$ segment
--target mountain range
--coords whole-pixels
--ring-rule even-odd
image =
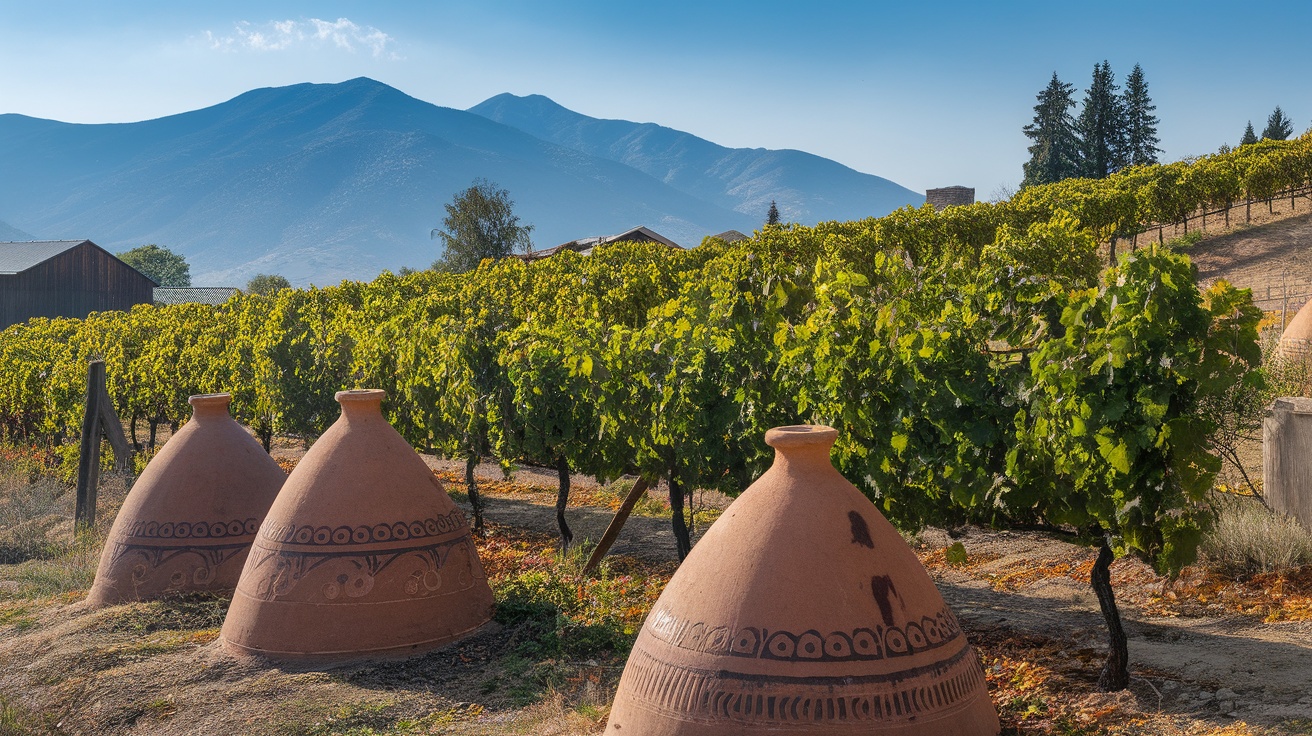
[[[689,134],[654,125],[584,117],[540,96],[498,95],[466,111],[431,105],[371,79],[361,78],[337,84],[306,84],[254,90],[206,109],[141,122],[112,124],[72,124],[12,114],[0,115],[0,166],[11,173],[0,181],[0,238],[88,238],[115,252],[154,242],[186,255],[196,284],[240,285],[257,272],[282,274],[298,285],[371,277],[383,269],[427,266],[439,253],[429,234],[445,215],[442,206],[477,178],[486,178],[509,191],[522,222],[532,224],[534,245],[546,248],[576,238],[614,233],[642,224],[688,247],[729,228],[749,232],[760,227],[770,200],[776,200],[785,220],[803,222],[882,215],[904,204],[921,204],[923,195],[819,157],[797,151],[724,148]]]
[[[592,118],[570,110],[541,95],[517,96],[502,93],[468,110],[565,147],[624,164],[648,174],[682,192],[760,220],[772,201],[777,203],[783,220],[811,224],[821,220],[849,220],[884,214],[913,201],[922,203],[925,197],[880,177],[861,173],[828,159],[797,150],[737,149],[723,147],[693,135],[655,124]]]

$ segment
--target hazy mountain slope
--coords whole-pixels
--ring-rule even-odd
[[[20,241],[35,240],[40,239],[26,232],[13,227],[6,222],[0,221],[0,241]]]
[[[906,204],[922,205],[925,196],[877,176],[860,173],[836,162],[797,150],[730,149],[689,134],[654,124],[592,118],[569,110],[541,95],[518,96],[502,93],[468,110],[554,143],[631,166],[685,192],[759,220],[763,219],[771,200],[775,200],[786,220],[811,224],[824,220],[844,220],[883,215]]]
[[[757,220],[702,200],[622,164],[562,147],[477,115],[425,103],[372,80],[360,79],[333,85],[306,84],[253,91],[210,108],[154,120],[128,124],[78,125],[0,114],[0,166],[23,175],[0,178],[0,218],[47,237],[87,237],[114,251],[153,241],[186,254],[197,284],[239,284],[255,272],[279,272],[300,283],[371,277],[382,268],[427,265],[438,253],[428,234],[443,216],[442,205],[477,177],[487,177],[510,191],[522,221],[535,225],[534,240],[540,247],[644,224],[690,246],[704,235],[732,228],[751,231]]]

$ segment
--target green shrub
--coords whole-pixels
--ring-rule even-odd
[[[1188,233],[1172,239],[1166,243],[1167,247],[1180,251],[1187,251],[1203,239],[1204,236],[1201,230],[1195,230]]]

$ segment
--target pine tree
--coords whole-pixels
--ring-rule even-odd
[[[1265,128],[1262,135],[1263,139],[1276,140],[1287,140],[1293,132],[1293,123],[1283,112],[1278,104],[1269,117]]]
[[[1094,66],[1091,84],[1086,93],[1082,111],[1076,122],[1076,130],[1080,142],[1081,174],[1091,178],[1104,178],[1117,169],[1125,149],[1122,101],[1117,92],[1109,62],[1105,61]]]
[[[773,199],[768,211],[766,224],[767,226],[778,225],[780,224],[780,214],[775,201]]]
[[[1247,124],[1246,128],[1240,140],[1239,146],[1252,144],[1258,142],[1258,140],[1250,120]]]
[[[1145,165],[1158,163],[1157,154],[1162,151],[1158,146],[1157,125],[1159,120],[1153,113],[1155,107],[1148,93],[1148,88],[1141,65],[1136,64],[1126,80],[1126,85],[1121,100],[1124,119],[1124,148],[1119,162],[1122,166],[1131,165]]]
[[[1075,122],[1070,111],[1076,104],[1072,97],[1074,86],[1061,82],[1054,71],[1050,84],[1037,96],[1038,103],[1035,107],[1035,117],[1031,124],[1024,127],[1023,132],[1034,142],[1028,149],[1031,158],[1023,166],[1024,177],[1021,187],[1054,182],[1080,174],[1079,144],[1075,130]]]

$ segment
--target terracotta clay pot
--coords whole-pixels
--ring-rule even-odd
[[[494,601],[464,517],[426,464],[381,415],[382,390],[357,390],[336,393],[343,414],[314,444],[293,471],[258,534],[220,634],[228,651],[287,660],[346,659],[378,655],[404,655],[433,649],[464,636],[490,620]]]
[[[1278,354],[1286,360],[1302,360],[1312,355],[1312,300],[1308,300],[1291,320],[1283,332],[1278,345]]]
[[[230,592],[236,585],[256,532],[287,476],[262,448],[229,414],[230,394],[191,396],[192,417],[158,452],[133,486],[115,520],[101,558],[88,603],[97,606],[157,598],[169,594],[201,591]]]
[[[897,734],[901,736],[992,736],[1001,730],[979,660],[915,554],[874,506],[833,468],[828,455],[838,432],[825,426],[793,426],[769,430],[765,441],[777,450],[774,465],[742,494],[710,528],[669,582],[642,628],[623,673],[606,730],[607,736],[725,736],[735,734]]]

